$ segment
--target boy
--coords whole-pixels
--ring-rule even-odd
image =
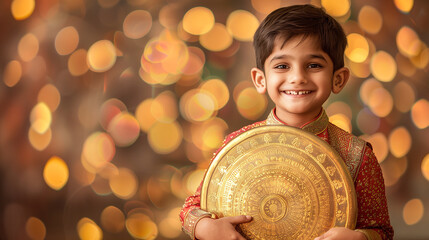
[[[261,24],[255,34],[254,39],[257,67],[251,70],[252,80],[258,92],[262,94],[267,93],[276,106],[266,120],[245,127],[229,135],[225,140],[224,145],[235,137],[248,130],[257,126],[274,124],[279,125],[283,124],[303,129],[316,135],[330,144],[339,154],[345,162],[354,182],[358,205],[358,213],[356,225],[356,230],[336,227],[331,229],[314,240],[327,239],[393,239],[393,229],[390,224],[385,194],[384,182],[380,167],[373,153],[370,145],[330,123],[322,105],[328,98],[331,92],[338,93],[343,89],[349,77],[349,70],[344,67],[344,52],[347,42],[346,37],[340,24],[321,9],[310,5],[298,5],[278,9],[267,16]],[[246,239],[235,230],[236,225],[251,221],[251,216],[242,216],[226,217],[218,219],[211,218],[211,214],[200,209],[200,186],[194,196],[190,196],[186,201],[180,216],[183,226],[183,230],[194,239]]]

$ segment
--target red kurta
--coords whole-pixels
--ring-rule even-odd
[[[345,162],[354,182],[357,197],[358,209],[356,228],[362,231],[369,240],[374,239],[393,239],[393,229],[390,222],[385,193],[384,180],[382,174],[381,169],[369,143],[367,143],[360,139],[330,123],[326,114],[323,110],[320,115],[313,121],[304,125],[301,128],[316,135],[330,144],[339,154]],[[200,209],[200,198],[201,184],[195,194],[187,198],[180,214],[180,218],[184,232],[194,238],[194,229],[196,224],[201,218],[210,216],[210,214]],[[226,137],[222,146],[216,153],[214,157],[228,142],[242,133],[258,126],[271,125],[280,125],[284,123],[275,116],[275,108],[265,121],[257,122],[232,133]]]

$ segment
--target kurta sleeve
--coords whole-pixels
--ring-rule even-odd
[[[390,223],[385,190],[384,180],[380,166],[371,148],[368,144],[365,148],[361,165],[355,182],[355,186],[357,195],[358,209],[358,213],[356,229],[364,233],[369,240],[376,239],[388,240],[393,239],[393,229]]]

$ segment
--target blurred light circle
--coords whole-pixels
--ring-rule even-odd
[[[127,111],[127,108],[125,104],[120,100],[116,98],[111,98],[106,101],[101,105],[99,115],[99,120],[102,127],[106,130],[107,130],[110,123],[114,117],[115,117],[122,112]]]
[[[380,119],[375,115],[367,108],[364,108],[358,113],[357,118],[357,125],[358,127],[363,133],[368,134],[372,134],[376,132],[379,129],[380,125]]]
[[[418,129],[423,129],[429,126],[429,102],[425,99],[419,99],[413,106],[411,110],[411,116],[414,123],[416,127],[420,128]]]
[[[82,163],[86,170],[90,172],[95,173],[102,169],[106,164],[112,160],[115,154],[116,150],[113,139],[107,133],[99,132],[95,132],[88,137],[85,141],[83,146],[82,155]]]
[[[77,50],[71,54],[68,60],[68,69],[71,75],[74,76],[80,76],[86,73],[89,69],[87,61],[87,51],[83,49],[79,49]]]
[[[240,92],[237,98],[236,105],[239,112],[244,118],[251,120],[255,120],[259,118],[265,111],[268,103],[267,100],[266,96],[258,93],[254,87],[249,87]]]
[[[403,218],[406,224],[409,225],[413,225],[419,222],[422,218],[424,214],[424,206],[421,200],[416,198],[410,200],[404,205],[403,212]]]
[[[408,161],[406,157],[399,158],[399,159],[392,157],[383,162],[380,166],[382,170],[384,180],[385,184],[386,187],[390,187],[396,184],[400,178],[405,172],[407,168],[408,164]]]
[[[148,138],[149,144],[153,150],[157,153],[162,154],[167,154],[172,152],[176,150],[180,145],[182,141],[183,137],[183,132],[181,126],[177,122],[167,123],[157,122],[150,128],[148,134]]]
[[[60,104],[61,96],[58,90],[55,86],[51,84],[47,84],[39,91],[38,96],[38,101],[46,103],[46,104],[49,108],[51,112],[55,112],[59,104]]]
[[[186,75],[193,75],[197,74],[201,72],[205,63],[205,57],[204,53],[200,48],[194,47],[188,47],[189,56],[188,61],[182,70],[182,73]]]
[[[409,13],[413,7],[414,3],[414,0],[394,0],[394,3],[395,5],[398,9],[399,10],[404,13]]]
[[[366,78],[370,75],[370,71],[369,64],[366,62],[369,60],[366,60],[366,61],[362,63],[358,63],[351,61],[347,62],[349,63],[347,64],[350,69],[352,74],[357,77],[360,78]]]
[[[111,189],[115,196],[122,199],[129,199],[133,197],[137,191],[138,187],[138,181],[136,176],[132,170],[125,168],[119,168],[119,172],[116,174],[112,175],[109,179],[109,185]]]
[[[159,12],[159,21],[162,26],[168,29],[173,29],[177,27],[179,23],[181,17],[177,14],[179,13],[181,9],[181,5],[178,3],[170,3],[162,6],[161,10]]]
[[[143,132],[148,132],[148,131],[157,120],[155,118],[152,114],[151,111],[153,105],[155,105],[154,103],[154,99],[149,98],[141,102],[137,107],[135,114],[136,118],[139,123],[140,127]]]
[[[229,100],[229,92],[228,87],[225,83],[225,82],[219,79],[211,79],[206,81],[201,85],[200,89],[204,90],[210,93],[214,96],[214,100],[216,101],[216,110],[223,108],[227,103]]]
[[[260,13],[264,14],[268,14],[278,8],[281,7],[281,0],[269,0],[271,1],[263,0],[251,0],[251,3],[254,9]]]
[[[422,49],[422,43],[417,34],[413,29],[407,26],[402,26],[398,32],[397,31],[396,39],[396,43],[399,50],[402,54],[409,57],[416,56],[417,56]]]
[[[168,123],[176,120],[178,116],[177,102],[176,97],[174,93],[170,91],[165,91],[161,93],[155,98],[150,111],[157,121],[164,122]]]
[[[329,121],[333,124],[350,133],[352,132],[351,120],[345,115],[340,113],[338,113],[329,117]]]
[[[334,102],[333,102],[325,109],[328,116],[331,116],[339,113],[345,116],[349,119],[352,119],[352,110],[349,104],[346,103],[341,101],[336,101]]]
[[[395,77],[397,72],[397,67],[396,63],[394,59],[389,53],[382,51],[377,51],[372,57],[370,65],[371,72],[374,76],[377,79],[384,82],[388,82],[392,81]]]
[[[164,219],[159,223],[159,230],[161,235],[167,238],[174,239],[178,238],[182,233],[180,221],[177,221],[177,219],[172,217],[168,217]]]
[[[151,14],[147,11],[143,10],[135,10],[127,15],[123,23],[123,30],[126,37],[133,39],[137,39],[141,38],[147,34],[150,30],[152,26],[152,18]]]
[[[232,37],[223,24],[219,23],[215,23],[213,27],[209,32],[204,34],[200,36],[200,44],[205,48],[208,50],[218,52],[218,51],[222,51],[230,47],[233,42],[233,38]]]
[[[369,45],[365,37],[357,33],[352,33],[347,36],[347,38],[348,44],[345,51],[345,55],[352,61],[357,63],[361,63],[365,61],[367,58],[369,54]]]
[[[421,170],[423,175],[426,179],[427,180],[429,181],[429,154],[427,154],[423,159],[422,163],[421,164]]]
[[[409,58],[399,53],[397,53],[395,57],[397,64],[399,72],[405,76],[410,77],[414,76],[414,75],[416,72],[416,68]]]
[[[50,127],[52,119],[52,115],[50,110],[48,106],[44,102],[40,102],[34,106],[30,114],[31,128],[38,133],[41,134],[45,133]]]
[[[398,158],[405,156],[409,151],[411,147],[412,143],[412,139],[410,134],[408,130],[404,127],[401,126],[396,128],[390,133],[388,141],[389,143],[390,151],[392,155]]]
[[[91,70],[95,72],[104,72],[112,68],[116,61],[116,49],[112,42],[108,40],[102,40],[95,42],[89,49],[87,54],[87,58],[88,64]]]
[[[359,26],[365,31],[371,34],[377,34],[380,30],[383,24],[383,19],[379,11],[375,8],[371,6],[367,5],[365,5],[360,9],[358,17]]]
[[[380,117],[385,117],[390,114],[393,108],[393,98],[391,95],[386,89],[382,88],[378,88],[373,91],[372,92],[369,99],[368,105],[373,113],[377,116]]]
[[[45,132],[42,134],[41,134],[37,132],[32,128],[29,128],[29,132],[28,135],[29,141],[33,148],[34,148],[39,151],[46,149],[46,147],[50,144],[52,137],[52,132],[50,128]]]
[[[13,17],[17,20],[23,20],[31,16],[34,11],[35,7],[35,0],[12,0],[11,7],[11,12]]]
[[[29,217],[26,222],[25,227],[26,233],[28,237],[33,240],[44,240],[46,236],[46,229],[45,225],[39,218],[33,217]]]
[[[204,144],[203,148],[199,147],[203,150],[208,148],[209,149],[216,149],[220,147],[222,143],[225,136],[225,132],[228,127],[226,123],[222,119],[218,118],[215,118],[205,123],[201,134],[200,135],[200,139],[193,139],[194,144],[198,146],[198,142]]]
[[[364,104],[368,105],[373,91],[379,88],[381,88],[383,87],[381,83],[375,79],[373,78],[371,78],[366,80],[361,84],[359,92],[360,97]]]
[[[125,217],[122,211],[116,207],[114,206],[109,206],[105,208],[104,208],[101,214],[100,219],[102,228],[111,233],[118,233],[122,231],[124,229],[125,225]]]
[[[198,89],[192,89],[183,95],[180,100],[180,110],[183,117],[189,121],[194,122],[201,122],[206,120],[212,117],[215,113],[217,107],[214,98],[210,93],[206,91],[202,91]]]
[[[366,139],[365,140],[369,142],[372,146],[374,150],[373,151],[379,163],[383,162],[387,156],[389,151],[387,138],[386,137],[383,133],[378,132],[370,136]]]
[[[20,40],[18,44],[18,54],[24,62],[28,62],[32,60],[37,56],[39,49],[39,41],[35,35],[31,33],[27,33],[27,34],[23,36]]]
[[[349,12],[350,8],[350,0],[321,0],[321,4],[328,14],[334,17],[340,17],[345,15]]]
[[[129,233],[133,238],[138,239],[152,240],[157,238],[158,234],[158,228],[156,224],[147,216],[141,213],[134,213],[129,216],[126,220],[126,227]]]
[[[183,29],[187,32],[194,35],[201,35],[206,33],[210,31],[213,27],[215,23],[215,19],[213,14],[211,10],[207,8],[203,7],[196,7],[191,9],[186,12],[183,18]]]
[[[69,27],[65,27],[58,32],[55,38],[55,48],[58,54],[63,55],[67,55],[71,53],[77,48],[79,41],[79,35],[76,29],[72,26],[67,26]]]
[[[228,30],[231,35],[236,39],[242,41],[249,41],[249,42],[253,40],[253,36],[259,26],[259,22],[257,18],[251,13],[247,11],[243,10],[235,10],[228,16],[226,24]]]
[[[410,59],[414,66],[415,66],[420,69],[425,69],[429,62],[429,50],[425,44],[424,43],[421,50],[418,54],[418,55],[410,57]]]
[[[15,86],[20,80],[22,76],[22,66],[20,62],[15,60],[11,60],[6,66],[3,73],[3,82],[4,82],[6,86],[11,87]]]
[[[400,112],[404,113],[409,112],[411,108],[415,101],[415,92],[413,88],[405,81],[399,81],[395,86],[393,90],[393,97],[395,105],[395,106]]]
[[[140,131],[140,127],[138,122],[133,115],[125,112],[121,112],[114,117],[110,122],[108,126],[108,131],[112,137],[115,142],[116,146],[124,147],[132,145],[136,141],[139,136]]]
[[[203,179],[205,174],[205,170],[201,169],[199,169],[194,171],[193,171],[188,174],[185,176],[186,186],[188,192],[195,193],[198,187],[201,183]]]
[[[45,165],[43,172],[43,177],[47,185],[51,188],[55,190],[59,190],[62,189],[67,182],[69,178],[69,170],[67,164],[60,158],[56,156],[54,156],[49,159]]]
[[[79,221],[77,225],[77,230],[80,240],[99,240],[103,239],[103,233],[99,226],[92,220],[88,218],[85,217],[80,220]]]

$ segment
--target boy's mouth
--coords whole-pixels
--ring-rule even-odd
[[[289,90],[285,90],[287,91],[283,91],[288,95],[303,95],[310,94],[312,91],[307,90],[303,91],[297,91]]]

